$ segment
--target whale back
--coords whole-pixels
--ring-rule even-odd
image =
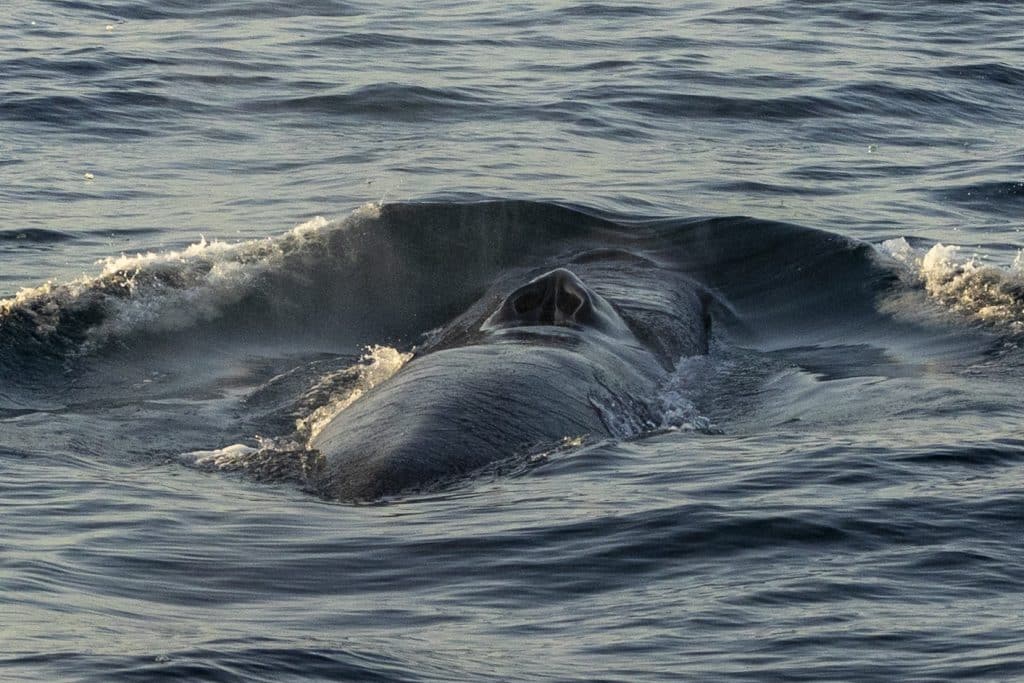
[[[454,479],[495,461],[555,446],[566,437],[613,434],[595,406],[608,405],[622,395],[641,396],[654,390],[654,378],[619,360],[608,350],[590,350],[585,353],[555,345],[543,346],[514,342],[446,349],[413,360],[386,383],[356,401],[324,428],[311,444],[323,455],[324,467],[314,485],[323,496],[341,500],[371,500]]]
[[[708,332],[706,294],[695,284],[633,254],[587,254],[527,279],[500,281],[478,302],[420,348],[416,357],[386,382],[374,388],[339,414],[314,438],[311,445],[324,456],[313,486],[325,497],[343,500],[371,500],[449,481],[495,461],[555,446],[564,438],[588,435],[619,437],[640,432],[660,423],[651,406],[667,373],[682,356],[706,352]]]

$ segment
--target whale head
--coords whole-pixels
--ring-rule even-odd
[[[590,288],[574,273],[564,268],[557,268],[533,279],[507,296],[498,307],[482,324],[480,329],[486,332],[542,326],[582,329],[592,328],[611,335],[629,334],[629,328],[609,302]]]

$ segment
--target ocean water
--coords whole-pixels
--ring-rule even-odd
[[[1013,2],[726,0],[687,3],[227,1],[21,0],[0,16],[0,679],[15,681],[601,680],[605,681],[1024,681],[1024,234],[1024,8]],[[615,422],[610,435],[581,434],[459,478],[379,501],[335,501],[310,491],[301,457],[320,428],[415,359],[422,342],[512,272],[556,266],[568,254],[625,248],[694,279],[720,299],[708,353],[679,359],[657,394],[654,423]],[[382,420],[382,439],[404,426]]]

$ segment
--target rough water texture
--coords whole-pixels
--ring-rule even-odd
[[[581,680],[1017,680],[1024,669],[1023,403],[1024,229],[1024,10],[1008,2],[904,2],[492,3],[424,2],[404,7],[356,2],[25,1],[0,16],[0,680],[36,681]],[[495,284],[593,249],[623,250],[701,283],[721,301],[707,354],[682,359],[651,398],[659,423],[632,423],[624,406],[602,405],[605,424],[622,417],[621,438],[577,438],[503,462],[446,486],[372,505],[337,504],[308,490],[312,439],[330,420],[397,374]],[[630,297],[630,283],[609,270],[605,295],[655,327],[657,303]]]

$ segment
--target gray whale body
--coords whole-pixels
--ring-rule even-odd
[[[709,296],[699,285],[638,255],[581,259],[534,277],[510,292],[510,282],[500,281],[474,306],[442,329],[405,367],[340,413],[310,443],[323,456],[310,484],[323,497],[344,501],[368,501],[442,485],[499,460],[553,446],[565,438],[585,435],[622,436],[617,420],[649,426],[656,424],[649,402],[680,357],[707,352],[709,321]]]

